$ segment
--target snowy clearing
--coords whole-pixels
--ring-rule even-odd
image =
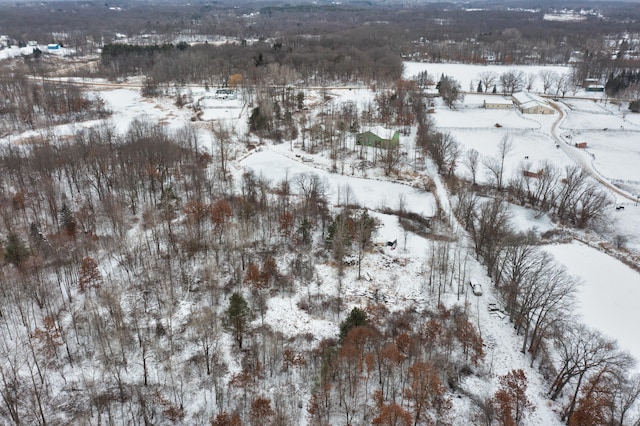
[[[294,182],[297,176],[303,174],[317,174],[321,181],[327,184],[327,195],[332,204],[341,205],[347,202],[351,204],[357,204],[369,209],[398,209],[400,197],[404,197],[406,202],[407,210],[430,218],[435,212],[435,201],[432,194],[406,185],[385,181],[377,181],[330,173],[324,170],[315,168],[302,162],[302,158],[297,161],[270,150],[264,150],[251,154],[240,162],[243,167],[253,170],[256,175],[264,177],[273,183],[280,182],[287,177]]]
[[[588,326],[601,331],[610,338],[617,340],[621,347],[627,350],[634,356],[636,360],[640,360],[640,336],[637,331],[637,326],[640,322],[640,311],[636,308],[640,298],[640,273],[596,248],[577,242],[569,244],[548,245],[543,248],[553,255],[560,264],[564,265],[571,274],[579,278],[581,282],[578,294],[578,306],[577,313]]]

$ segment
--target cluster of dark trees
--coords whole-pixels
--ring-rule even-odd
[[[329,221],[318,179],[299,177],[300,186],[311,187],[303,206],[290,202],[292,195],[284,191],[276,208],[270,184],[248,174],[240,184],[242,196],[232,190],[235,184],[223,178],[219,158],[211,168],[212,155],[199,151],[194,129],[171,135],[158,125],[137,121],[123,137],[110,126],[78,131],[71,140],[25,147],[4,146],[0,158],[2,186],[2,252],[0,318],[3,333],[0,393],[3,397],[0,415],[8,423],[46,424],[55,420],[85,423],[117,418],[155,422],[184,417],[183,404],[193,389],[205,389],[221,410],[244,412],[227,393],[227,383],[223,382],[226,363],[217,351],[223,328],[227,328],[224,303],[233,291],[241,291],[249,264],[260,264],[285,241],[297,241],[298,222],[312,230],[318,218]],[[293,278],[284,276],[289,267],[268,268],[263,293],[287,288]],[[264,329],[252,343],[247,365],[257,366],[267,348],[257,351],[258,341],[271,345],[276,335]],[[194,299],[193,312],[174,324],[174,314],[184,298]],[[257,291],[251,307],[258,313],[259,296]],[[277,364],[270,364],[269,371],[279,371]],[[194,383],[194,377],[201,377],[204,382]],[[202,412],[205,422],[211,412]],[[129,239],[128,232],[140,233]]]
[[[605,86],[605,90],[608,96],[616,97],[621,94],[632,95],[632,97],[637,99],[640,91],[640,72],[636,69],[624,69],[624,68],[615,73],[612,72]]]
[[[343,316],[342,294],[328,296],[319,290],[316,266],[331,259],[345,269],[342,259],[352,254],[361,262],[368,251],[374,220],[348,200],[340,212],[333,213],[327,204],[325,184],[315,175],[296,175],[271,183],[248,172],[237,182],[228,173],[230,132],[222,128],[212,129],[216,148],[213,152],[200,151],[198,130],[189,127],[173,133],[156,124],[136,120],[122,136],[109,124],[76,131],[72,137],[24,146],[5,145],[0,152],[2,258],[0,302],[0,325],[3,329],[0,416],[10,423],[46,424],[56,420],[78,422],[108,421],[157,422],[189,418],[195,422],[221,424],[227,418],[238,418],[249,424],[291,424],[308,414],[300,408],[307,404],[315,423],[334,417],[372,421],[398,411],[406,418],[421,419],[446,413],[449,405],[444,395],[465,365],[476,365],[482,357],[482,343],[465,311],[441,310],[427,316],[411,312],[391,314],[381,303],[367,308],[366,321],[342,327],[341,338],[314,343],[313,336],[286,337],[261,321],[258,327],[252,320],[266,316],[269,296],[290,294],[295,282],[308,288],[299,308],[332,321]],[[301,401],[296,387],[308,382],[301,377],[317,378],[313,401]],[[195,389],[205,389],[200,397],[211,399],[210,407],[186,412]],[[240,359],[242,370],[227,378],[229,355]],[[186,315],[176,315],[187,300],[191,307]],[[222,342],[227,331],[235,344],[230,348]],[[443,285],[427,286],[428,291],[447,291]],[[426,340],[431,341],[428,353],[420,350]],[[414,325],[424,320],[429,333]],[[273,392],[274,376],[280,387]]]
[[[101,54],[101,62],[104,67],[113,69],[115,75],[125,76],[132,75],[148,74],[156,61],[161,54],[168,55],[168,52],[175,47],[170,44],[144,46],[127,44],[107,44],[103,46]]]
[[[26,130],[32,130],[52,125],[105,117],[109,114],[101,98],[91,98],[77,86],[30,79],[22,73],[13,72],[0,80],[0,136],[6,136],[10,134]]]
[[[449,108],[453,108],[453,105],[457,102],[462,100],[463,96],[461,93],[461,87],[459,82],[452,78],[448,76],[442,75],[439,81],[436,85],[436,89],[437,89],[440,96],[444,102]]]
[[[580,61],[573,64],[573,74],[572,83],[577,85],[582,86],[587,79],[594,79],[605,85],[605,90],[606,94],[612,97],[617,97],[630,99],[634,99],[638,97],[638,86],[637,75],[638,61],[631,59],[622,59],[614,53],[605,49],[593,49],[593,48],[584,52]]]
[[[571,224],[580,228],[585,228],[601,220],[612,202],[610,196],[590,177],[588,173],[576,166],[567,166],[564,170],[560,170],[551,164],[545,162],[536,173],[537,177],[529,177],[525,176],[527,165],[523,165],[516,176],[510,181],[509,190],[517,202],[545,212],[551,213],[562,222]]]
[[[203,44],[186,49],[179,44],[173,49],[168,46],[155,46],[107,45],[102,53],[103,70],[106,75],[114,78],[122,75],[143,74],[154,80],[158,84],[186,83],[207,84],[212,86],[225,85],[232,74],[242,73],[246,84],[257,84],[266,77],[270,65],[277,65],[295,70],[295,79],[287,81],[287,84],[327,85],[333,82],[393,81],[401,77],[402,69],[402,59],[384,37],[376,42],[371,40],[373,33],[383,35],[392,31],[386,26],[373,26],[372,28],[353,30],[346,33],[327,35],[320,39],[298,36],[292,36],[278,42],[230,43],[221,45]]]

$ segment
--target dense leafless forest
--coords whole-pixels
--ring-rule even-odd
[[[541,393],[537,397],[559,425],[637,425],[640,379],[632,374],[635,361],[612,340],[584,326],[570,314],[578,283],[539,249],[540,237],[511,228],[506,200],[525,205],[577,232],[597,226],[611,201],[607,192],[578,167],[558,168],[548,163],[535,181],[503,175],[512,141],[505,137],[495,158],[480,159],[477,152],[462,152],[452,135],[437,129],[428,113],[430,87],[452,108],[462,95],[459,83],[443,75],[403,81],[403,61],[572,65],[572,84],[593,76],[602,80],[611,96],[634,101],[639,93],[640,3],[589,3],[584,19],[564,23],[542,18],[562,8],[556,3],[511,3],[325,2],[98,3],[61,1],[40,3],[0,3],[0,31],[14,45],[58,43],[71,51],[64,59],[40,52],[0,61],[0,137],[10,141],[0,146],[0,423],[4,424],[417,425],[534,425],[536,406],[526,392],[533,373]],[[325,157],[331,173],[399,180],[435,197],[435,215],[426,217],[399,206],[380,206],[375,213],[396,216],[405,231],[431,241],[414,277],[407,272],[396,279],[419,281],[425,303],[387,304],[376,293],[354,308],[344,290],[347,280],[365,282],[364,260],[379,257],[373,236],[378,223],[347,189],[339,203],[331,203],[327,183],[314,174],[292,175],[275,182],[238,168],[238,158],[263,146],[296,143],[305,153]],[[530,371],[516,368],[495,378],[488,343],[477,328],[479,315],[466,300],[467,262],[475,261],[491,284]],[[150,119],[134,119],[123,132],[106,119],[113,114],[93,86],[65,84],[61,77],[81,77],[105,86],[134,81],[146,99],[164,99],[193,117],[177,130]],[[235,89],[247,111],[246,133],[202,118],[188,86]],[[320,338],[309,332],[289,336],[265,320],[273,299],[295,300],[294,311],[334,327],[333,335]],[[351,149],[346,142],[363,127],[382,125],[416,136],[413,157],[393,147],[375,152]],[[328,103],[327,86],[368,87],[376,93],[366,109]],[[526,84],[523,75],[486,75],[480,86],[512,93]],[[482,383],[496,382],[487,396],[459,385],[470,377]],[[491,175],[490,185],[475,182],[480,167]],[[456,166],[471,169],[473,180],[457,177]],[[563,81],[548,74],[545,92]],[[436,175],[425,173],[425,160],[435,164]],[[397,259],[379,268],[404,268]],[[313,92],[321,100],[309,107]]]

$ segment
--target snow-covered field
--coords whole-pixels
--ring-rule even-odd
[[[614,130],[586,131],[572,132],[571,140],[577,142],[587,142],[587,147],[585,152],[591,155],[593,167],[601,174],[613,182],[627,184],[640,190],[640,173],[637,166],[640,162],[640,140],[636,139],[638,131],[629,132],[619,129]]]
[[[579,278],[581,282],[578,293],[577,313],[586,325],[601,331],[607,336],[618,341],[621,347],[630,352],[636,360],[640,360],[640,340],[637,327],[640,322],[640,311],[637,307],[640,296],[640,273],[596,248],[576,242],[571,244],[547,245],[544,249],[553,255],[560,264],[564,265],[571,274]]]
[[[105,100],[109,108],[113,111],[114,115],[112,120],[120,132],[124,132],[129,126],[133,120],[146,120],[152,123],[158,122],[167,125],[172,128],[182,127],[190,115],[189,110],[178,110],[169,99],[143,98],[139,90],[129,89],[116,89],[114,90],[104,90],[99,92],[101,97]]]
[[[497,124],[506,130],[538,130],[540,127],[540,123],[536,121],[517,113],[514,109],[504,110],[493,110],[482,108],[482,101],[486,99],[490,101],[490,96],[472,95],[466,95],[464,105],[456,109],[449,109],[445,107],[439,108],[433,116],[436,123],[439,127],[450,128],[468,128],[476,130],[488,130],[495,129]]]
[[[407,210],[427,217],[433,216],[435,212],[435,202],[433,194],[402,184],[379,180],[366,179],[330,173],[326,171],[288,157],[273,150],[263,150],[250,155],[240,162],[243,168],[253,170],[256,175],[264,177],[273,183],[279,182],[286,178],[295,183],[299,175],[310,174],[316,174],[327,186],[327,197],[331,203],[335,205],[358,204],[365,208],[382,210],[386,208],[398,210],[401,197],[405,200]]]
[[[572,68],[565,66],[539,66],[517,65],[508,66],[506,65],[482,65],[439,63],[405,62],[404,67],[403,78],[409,79],[420,73],[425,71],[437,81],[442,74],[452,77],[460,83],[463,90],[475,91],[481,74],[487,72],[496,73],[498,76],[508,71],[516,70],[521,71],[527,76],[535,76],[533,81],[532,88],[532,92],[542,92],[542,80],[539,76],[540,71],[549,71],[557,73],[559,75],[563,75],[569,72]]]
[[[505,168],[505,176],[511,178],[523,165],[526,170],[535,171],[539,170],[543,162],[548,161],[560,168],[573,163],[561,150],[556,148],[555,143],[546,135],[539,132],[528,131],[513,131],[498,129],[488,129],[484,131],[449,129],[444,129],[449,131],[466,150],[474,149],[479,152],[482,158],[498,158],[499,154],[498,146],[503,137],[508,137],[512,144],[512,148],[506,157]],[[482,170],[477,177],[478,183],[488,183],[491,177]],[[462,163],[458,169],[458,173],[464,176],[470,177],[470,170]]]
[[[571,110],[571,111],[566,120],[565,119],[560,127],[564,130],[570,130],[574,131],[579,130],[598,130],[607,131],[603,129],[614,131],[619,130],[624,130],[625,124],[624,117],[620,114],[615,114],[602,110],[597,111],[579,110]],[[585,105],[587,101],[583,101],[580,105]]]

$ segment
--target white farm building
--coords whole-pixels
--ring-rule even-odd
[[[526,92],[518,92],[511,95],[512,96],[513,103],[519,108],[522,113],[529,114],[553,114],[554,110],[547,101],[540,97]]]
[[[513,102],[511,99],[507,99],[501,96],[496,96],[483,100],[483,107],[486,109],[511,109],[513,106]]]

